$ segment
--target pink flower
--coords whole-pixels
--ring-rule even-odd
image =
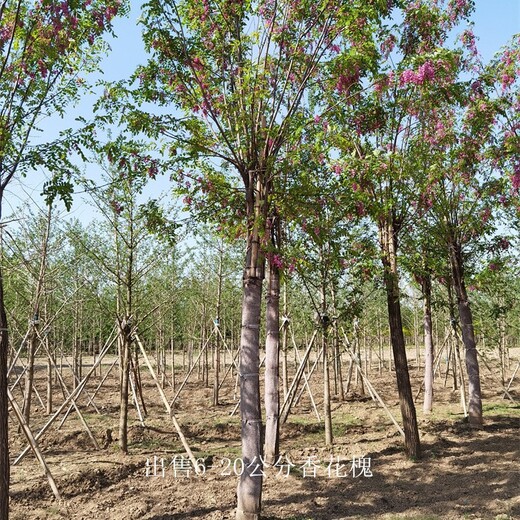
[[[512,183],[513,193],[517,194],[520,188],[520,162],[519,162],[514,165],[513,174],[511,179]]]
[[[430,81],[434,79],[435,75],[435,70],[431,61],[427,61],[422,65],[420,66],[418,71],[417,78],[421,85],[426,81]]]
[[[403,86],[409,83],[415,83],[416,79],[416,75],[414,71],[412,70],[407,69],[401,73],[399,81],[400,86]]]
[[[115,213],[119,215],[121,213],[123,208],[119,202],[115,200],[111,200],[110,204]]]
[[[479,53],[478,52],[476,45],[476,39],[474,34],[472,30],[470,29],[466,29],[462,34],[460,38],[464,46],[469,49],[471,53],[475,56]]]
[[[284,264],[283,265],[283,260],[281,256],[278,254],[269,254],[268,257],[270,264],[279,269],[282,269]]]
[[[506,73],[501,76],[501,81],[502,89],[505,90],[514,82],[514,77],[510,75],[507,73]]]
[[[426,61],[416,72],[410,69],[406,69],[401,73],[399,82],[400,86],[405,86],[403,85],[410,84],[421,85],[428,81],[432,81],[435,77],[435,69],[431,61]]]
[[[395,35],[391,35],[381,44],[380,48],[382,53],[385,57],[388,57],[393,50],[395,46],[396,42],[396,38]]]

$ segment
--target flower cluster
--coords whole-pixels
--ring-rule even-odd
[[[400,76],[399,82],[401,87],[407,84],[423,85],[424,83],[433,81],[435,79],[436,73],[434,66],[432,62],[428,60],[417,69],[419,70],[416,71],[409,69],[403,71]]]

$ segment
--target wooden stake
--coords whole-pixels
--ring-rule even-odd
[[[107,343],[100,355],[99,359],[94,364],[81,382],[65,400],[54,414],[33,438],[38,441],[61,413],[64,408],[78,395],[79,395],[85,386],[90,376],[95,370],[105,355],[112,346],[118,336],[116,334],[111,341]],[[18,456],[15,460],[12,465],[17,465],[26,455],[31,448],[28,445]]]
[[[11,407],[14,412],[31,449],[42,467],[45,475],[48,481],[54,495],[57,500],[62,500],[62,498],[53,477],[42,453],[39,448],[37,441],[25,420],[22,412],[11,393],[10,389],[8,387],[8,397]]]
[[[167,412],[170,416],[173,424],[188,456],[190,459],[196,472],[199,473],[199,468],[196,460],[189,446],[169,403],[152,366],[150,362],[147,354],[137,334],[135,334],[135,338],[144,358],[145,362],[156,385]]]

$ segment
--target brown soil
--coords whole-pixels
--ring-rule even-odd
[[[443,386],[444,376],[436,379],[435,412],[426,418],[422,413],[420,399],[417,405],[423,451],[422,461],[410,461],[404,456],[402,439],[383,409],[368,397],[360,395],[360,386],[353,387],[344,403],[335,398],[333,405],[335,444],[332,450],[323,448],[323,426],[316,420],[306,391],[281,431],[281,452],[295,464],[288,477],[273,468],[266,470],[263,497],[264,519],[324,520],[337,519],[488,519],[503,520],[520,517],[520,374],[516,378],[510,392],[517,402],[503,399],[494,375],[482,366],[485,418],[483,430],[470,430],[462,413],[459,391]],[[146,369],[141,370],[148,415],[143,428],[133,407],[130,412],[129,455],[121,455],[117,447],[117,373],[114,369],[95,399],[100,415],[81,398],[80,407],[102,449],[95,451],[75,412],[71,413],[59,431],[57,421],[39,442],[62,496],[61,502],[55,499],[36,459],[30,454],[18,465],[12,467],[11,516],[13,520],[61,519],[88,520],[101,518],[109,520],[232,519],[234,514],[237,481],[232,464],[240,455],[240,431],[238,417],[229,415],[237,403],[233,400],[234,380],[228,379],[221,392],[222,404],[218,407],[211,406],[212,391],[194,373],[176,405],[175,413],[196,456],[205,460],[206,474],[175,477],[172,458],[185,453]],[[399,417],[393,372],[374,369],[370,373],[371,381],[395,416]],[[353,457],[370,458],[372,477],[354,476],[351,471]],[[12,461],[26,444],[11,415],[11,451]],[[46,421],[41,404],[34,400],[32,430],[37,431]],[[321,412],[321,381],[315,373],[310,383],[318,406]],[[45,370],[42,362],[37,371],[37,390],[45,397]],[[149,472],[153,472],[154,455],[159,465],[164,459],[165,475],[156,466],[158,476],[146,476],[146,461],[150,462]],[[416,394],[421,384],[420,373],[412,366],[413,387]],[[101,379],[99,374],[88,383],[87,390],[92,393]],[[302,465],[317,463],[316,477],[312,477]],[[56,390],[55,403],[61,402],[62,394]],[[167,386],[167,396],[172,399],[173,390]],[[112,430],[112,443],[107,435],[107,429]]]

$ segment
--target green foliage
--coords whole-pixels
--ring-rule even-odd
[[[33,139],[41,120],[50,115],[64,115],[66,107],[80,99],[81,94],[87,87],[85,80],[78,74],[87,74],[97,69],[98,61],[107,49],[102,40],[103,34],[112,30],[112,19],[119,13],[123,15],[127,7],[118,0],[94,0],[88,3],[72,2],[6,0],[0,11],[0,115],[0,182],[1,194],[16,173],[23,176],[38,166],[44,166],[52,173],[55,186],[51,180],[44,190],[50,203],[57,196],[62,196],[66,204],[70,206],[70,185],[67,179],[76,168],[70,154],[75,145],[70,133],[64,133],[60,138],[39,144]]]

